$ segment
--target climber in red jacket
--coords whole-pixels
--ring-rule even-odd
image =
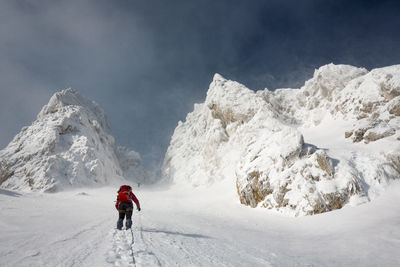
[[[119,218],[117,224],[117,229],[121,230],[122,229],[124,217],[126,217],[126,224],[125,222],[126,229],[130,229],[132,225],[132,221],[131,218],[133,210],[133,207],[132,200],[134,201],[139,212],[141,210],[139,202],[135,195],[132,193],[132,189],[131,186],[127,185],[122,185],[118,191],[117,201],[116,202],[115,206],[119,213]]]

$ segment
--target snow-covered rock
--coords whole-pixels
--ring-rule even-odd
[[[121,146],[118,146],[115,151],[121,168],[123,172],[123,176],[128,180],[140,184],[146,184],[158,182],[156,176],[145,169],[142,164],[142,160],[140,154],[137,152]]]
[[[124,178],[124,170],[140,181],[144,179],[140,163],[140,156],[135,152],[131,152],[125,149],[120,155],[123,168],[122,170],[115,151],[115,143],[108,120],[103,110],[95,103],[84,98],[77,92],[71,89],[67,89],[53,95],[48,104],[44,106],[31,126],[23,128],[20,132],[6,148],[0,151],[0,187],[8,189],[30,191],[53,191],[72,186],[104,184],[127,182]],[[126,166],[133,161],[135,166]]]
[[[315,71],[314,76],[301,89],[280,89],[273,91],[266,90],[255,92],[236,82],[227,80],[216,73],[203,104],[196,104],[193,112],[188,114],[185,122],[180,122],[174,132],[164,161],[163,174],[165,178],[176,183],[187,183],[195,185],[209,185],[222,180],[234,181],[241,203],[253,207],[264,207],[294,216],[320,213],[340,208],[347,204],[357,204],[373,199],[381,193],[392,179],[399,178],[400,124],[399,104],[400,86],[400,65],[373,70],[369,73],[366,69],[345,65],[328,64]]]

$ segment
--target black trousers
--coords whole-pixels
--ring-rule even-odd
[[[119,210],[119,219],[123,219],[122,220],[126,217],[126,220],[131,220],[133,210],[133,206],[132,202],[124,202],[120,204],[119,207],[118,212]]]

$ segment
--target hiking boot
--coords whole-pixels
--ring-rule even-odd
[[[123,219],[119,219],[117,222],[117,229],[120,230],[122,229],[123,225]]]
[[[132,220],[128,219],[127,221],[126,219],[126,225],[125,223],[126,229],[130,229],[132,225]]]

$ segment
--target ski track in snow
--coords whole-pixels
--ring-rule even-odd
[[[153,241],[151,237],[147,241],[143,234],[143,229],[141,221],[141,216],[139,213],[137,216],[136,223],[132,229],[128,230],[121,230],[115,229],[110,232],[112,243],[111,249],[107,252],[106,262],[114,265],[115,266],[165,266],[161,262],[157,255],[152,251],[150,243]]]
[[[141,219],[142,214],[138,214],[138,221],[135,233],[137,233],[139,241],[135,250],[137,261],[137,266],[162,266],[162,265],[159,259],[155,253],[149,248],[149,242],[145,240],[144,236],[143,235],[143,229]]]
[[[113,231],[111,231],[113,243],[112,241],[112,249],[110,250],[106,259],[107,262],[112,264],[115,266],[136,266],[136,263],[133,251],[134,242],[134,238],[133,234],[132,229],[128,230],[120,230],[116,229]]]

